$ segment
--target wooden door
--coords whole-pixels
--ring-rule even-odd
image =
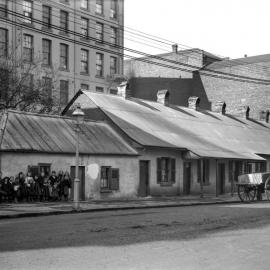
[[[191,184],[191,162],[184,162],[183,180],[183,191],[184,195],[188,195],[190,194]]]
[[[79,174],[78,176],[80,180],[79,191],[79,200],[85,200],[85,167],[83,166],[79,166],[79,170],[78,174]],[[70,169],[70,174],[72,182],[71,198],[73,199],[74,197],[74,188],[75,170],[75,166],[71,166]]]
[[[141,197],[145,197],[149,195],[149,161],[145,160],[141,160],[139,161],[140,167],[140,180],[138,194]]]
[[[217,172],[217,195],[221,195],[225,193],[225,164],[223,163],[218,163]]]

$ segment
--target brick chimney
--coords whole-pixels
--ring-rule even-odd
[[[130,90],[128,81],[125,81],[121,83],[117,88],[118,91],[117,92],[118,95],[124,97],[126,99],[130,98],[131,96],[131,90]]]
[[[226,112],[226,103],[223,101],[216,101],[218,102],[214,103],[213,107],[213,111],[219,113],[223,114],[223,116]]]
[[[157,102],[166,106],[170,105],[169,104],[169,96],[170,94],[168,90],[159,90],[157,93]]]
[[[238,107],[236,112],[237,116],[241,117],[245,119],[249,119],[249,117],[250,107],[246,105],[242,105]]]
[[[265,121],[263,122],[269,123],[269,110],[262,110],[264,111],[260,111],[259,114],[259,120],[261,121]]]
[[[188,107],[192,109],[197,110],[199,109],[200,102],[200,98],[195,96],[191,96],[193,97],[189,97],[188,102]]]
[[[172,47],[172,52],[177,53],[178,51],[178,45],[177,44],[173,44]]]

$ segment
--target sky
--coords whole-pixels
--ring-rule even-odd
[[[199,48],[217,55],[233,58],[243,58],[245,54],[249,56],[270,53],[270,0],[165,0],[125,0],[125,25],[126,29],[125,36],[125,45],[126,47],[153,54],[171,51],[170,44],[160,43],[131,33],[135,32],[129,28],[137,30],[174,42],[184,45],[179,49]],[[148,46],[151,45],[159,49]]]

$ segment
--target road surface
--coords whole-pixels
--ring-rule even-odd
[[[270,203],[255,203],[253,204],[236,204],[178,207],[155,209],[112,211],[28,218],[24,218],[0,220],[0,269],[98,269],[159,269],[218,270],[243,269],[270,270]]]

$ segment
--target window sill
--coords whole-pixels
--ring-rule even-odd
[[[105,17],[104,14],[104,13],[95,12],[96,15],[103,17]]]
[[[61,68],[60,66],[59,71],[70,72],[70,70],[69,69]]]
[[[94,77],[101,79],[105,79],[105,77],[103,75],[99,76],[101,75],[97,75]]]
[[[88,37],[80,37],[80,40],[86,42],[90,42],[90,38]]]
[[[51,64],[47,65],[49,64],[41,64],[42,67],[51,68],[52,68]]]
[[[89,73],[85,72],[80,72],[80,75],[89,76]]]
[[[41,28],[44,32],[45,31],[52,33],[53,31],[51,27],[42,26]]]
[[[100,189],[100,193],[112,193],[112,190],[106,189]]]
[[[81,10],[84,11],[89,12],[90,11],[89,8],[80,7]]]
[[[174,183],[172,182],[161,182],[160,185],[162,187],[173,186]]]
[[[59,35],[69,37],[69,34],[67,32],[63,31],[59,31]]]
[[[96,41],[95,44],[99,46],[104,46],[104,44],[105,46],[104,41]]]

